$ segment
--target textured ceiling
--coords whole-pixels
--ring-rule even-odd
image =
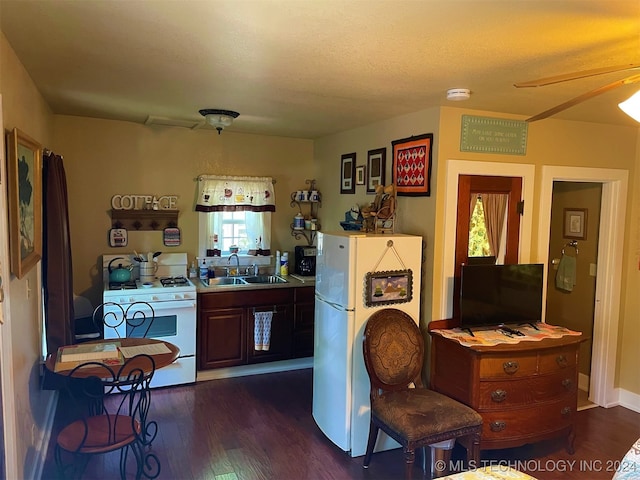
[[[592,0],[199,0],[0,0],[0,23],[2,31],[55,113],[142,122],[153,116],[161,122],[191,125],[203,122],[198,109],[221,108],[241,112],[229,131],[308,138],[314,138],[435,106],[446,105],[531,116],[599,86],[624,78],[624,72],[531,89],[515,89],[512,83],[611,65],[640,63],[640,1]],[[560,113],[557,118],[637,126],[616,105],[640,88],[638,84],[620,87]],[[448,103],[445,93],[448,88],[470,88],[472,97],[464,103]]]

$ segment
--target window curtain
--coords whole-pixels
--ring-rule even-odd
[[[42,262],[46,339],[47,353],[55,353],[60,346],[74,343],[74,326],[73,281],[68,211],[67,183],[62,157],[46,150],[43,159],[43,258]]]
[[[268,177],[243,177],[221,176],[207,176],[201,175],[199,179],[199,193],[195,210],[201,212],[238,211],[263,212],[275,212],[275,195],[272,178]]]
[[[488,194],[484,193],[480,195],[483,203],[486,229],[491,252],[497,258],[499,251],[502,237],[508,199],[508,195],[504,194]]]

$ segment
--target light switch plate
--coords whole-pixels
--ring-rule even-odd
[[[590,263],[589,268],[589,275],[593,277],[596,277],[597,271],[597,264],[593,263]]]

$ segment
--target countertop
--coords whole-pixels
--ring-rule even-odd
[[[258,290],[269,289],[294,288],[315,286],[315,277],[302,277],[292,274],[293,275],[281,276],[288,281],[284,283],[244,284],[240,285],[228,285],[204,286],[199,279],[194,279],[193,283],[196,285],[197,293],[207,293],[233,291]]]

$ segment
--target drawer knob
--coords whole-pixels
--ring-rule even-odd
[[[564,387],[568,390],[572,389],[573,383],[574,383],[572,379],[567,378],[562,381],[563,388]]]
[[[500,389],[491,392],[491,398],[494,402],[498,403],[502,402],[506,399],[507,395],[507,391]]]
[[[565,406],[566,407],[562,408],[561,412],[560,412],[562,416],[567,416],[571,414],[572,412],[572,411],[571,407]]]
[[[563,368],[567,367],[568,363],[567,359],[565,355],[560,355],[556,357],[556,361],[559,367]]]
[[[491,431],[495,432],[499,432],[504,430],[506,427],[506,422],[502,421],[495,421],[490,423],[490,427]]]
[[[518,362],[514,361],[508,361],[503,363],[503,370],[508,374],[512,374],[518,371],[519,366]]]

